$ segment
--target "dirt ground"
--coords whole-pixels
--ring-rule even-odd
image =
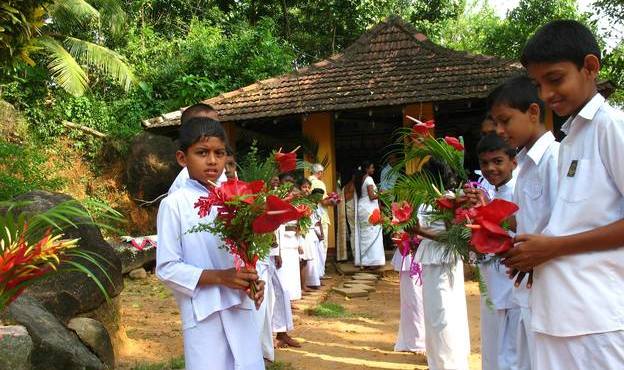
[[[394,352],[393,348],[398,329],[399,315],[399,286],[398,275],[394,273],[382,279],[377,285],[377,291],[366,298],[347,299],[331,293],[327,302],[339,303],[349,312],[349,317],[329,318],[299,314],[292,336],[303,342],[302,349],[277,349],[276,360],[298,370],[343,370],[360,368],[381,369],[427,369],[426,359],[418,355]],[[122,295],[122,321],[128,337],[118,360],[118,369],[132,369],[138,363],[152,363],[165,362],[172,358],[180,357],[183,353],[180,321],[175,301],[169,292],[151,273],[147,280],[126,280],[126,287]],[[471,343],[470,370],[480,370],[479,295],[477,282],[465,282],[470,324]],[[331,283],[340,281],[337,276]]]

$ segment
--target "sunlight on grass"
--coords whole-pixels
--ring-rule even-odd
[[[342,318],[351,316],[342,305],[336,303],[324,302],[315,307],[316,308],[311,309],[309,313],[314,316],[332,318]]]
[[[270,363],[266,365],[266,370],[296,370],[290,363],[286,363],[278,361],[272,363]]]
[[[184,369],[185,365],[183,356],[182,357],[170,359],[168,362],[160,363],[142,363],[138,364],[131,369],[134,370],[171,370]]]

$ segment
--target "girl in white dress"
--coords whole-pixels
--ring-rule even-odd
[[[374,165],[368,161],[364,161],[358,169],[355,180],[355,185],[357,201],[355,237],[355,254],[354,258],[356,266],[377,267],[385,265],[385,256],[383,242],[383,235],[381,225],[373,225],[369,223],[369,217],[374,210],[379,208],[377,189],[372,177],[375,171]]]

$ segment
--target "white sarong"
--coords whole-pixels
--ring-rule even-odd
[[[294,328],[290,300],[288,293],[283,287],[280,280],[275,266],[272,259],[269,268],[269,276],[272,282],[273,293],[272,317],[271,321],[272,331],[273,333],[288,332]]]

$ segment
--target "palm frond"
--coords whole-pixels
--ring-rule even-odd
[[[46,7],[54,25],[65,30],[71,30],[71,27],[88,25],[91,22],[99,22],[100,18],[100,14],[98,10],[88,2],[84,0],[55,0],[46,6]]]
[[[91,0],[90,3],[99,10],[101,17],[100,21],[102,26],[110,31],[113,37],[118,37],[124,34],[127,17],[120,0]]]
[[[135,80],[134,75],[131,69],[123,60],[121,55],[103,46],[83,40],[72,37],[67,37],[64,42],[68,47],[69,53],[79,60],[88,65],[98,69],[111,78],[127,91]]]
[[[82,96],[88,85],[88,76],[82,68],[70,53],[59,42],[52,38],[47,36],[43,36],[37,40],[37,44],[46,51],[46,55],[48,59],[48,69],[50,70],[52,79],[67,92],[75,96]]]

